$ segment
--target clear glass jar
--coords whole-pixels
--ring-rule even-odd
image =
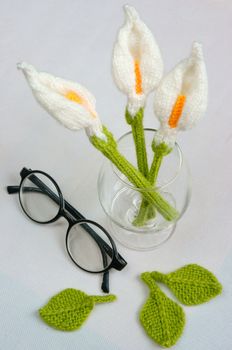
[[[136,250],[149,250],[156,247],[167,240],[173,233],[175,229],[177,221],[182,217],[188,206],[191,194],[190,177],[188,166],[177,143],[171,153],[164,157],[159,172],[155,187],[148,190],[151,191],[156,191],[172,205],[179,213],[178,219],[174,221],[168,221],[153,208],[150,209],[153,211],[153,217],[142,226],[138,227],[134,223],[139,211],[143,196],[143,192],[149,189],[135,188],[121,172],[106,158],[98,176],[98,192],[100,202],[109,220],[109,229],[115,239],[127,247]],[[132,133],[128,132],[118,139],[118,149],[137,169],[137,163],[134,143]],[[151,146],[156,130],[150,129],[144,129],[147,148],[148,163],[151,165],[154,154]]]

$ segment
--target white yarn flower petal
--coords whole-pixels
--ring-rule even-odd
[[[84,87],[77,83],[59,78],[44,72],[38,72],[32,65],[22,62],[17,65],[20,70],[22,70],[32,90],[34,96],[44,109],[66,127],[72,130],[78,130],[84,128],[87,130],[89,135],[96,135],[101,138],[105,138],[105,137],[102,131],[102,125],[95,109],[96,101],[93,95]]]
[[[177,135],[177,131],[175,128],[171,128],[167,126],[163,125],[161,125],[161,126],[156,132],[154,137],[154,141],[155,145],[159,145],[163,143],[167,145],[169,149],[172,149],[174,147],[176,140]]]
[[[208,85],[206,69],[201,44],[195,42],[192,48],[191,55],[186,59],[182,61],[168,74],[162,79],[156,91],[154,105],[154,110],[156,115],[162,124],[178,130],[184,130],[192,128],[195,124],[205,113],[207,105]]]
[[[159,48],[151,32],[141,19],[136,11],[133,7],[126,5],[124,7],[126,18],[125,24],[123,26],[119,31],[116,43],[114,47],[112,65],[114,80],[119,89],[127,95],[128,99],[128,111],[133,117],[139,109],[145,105],[147,95],[158,85],[163,73],[163,62]]]

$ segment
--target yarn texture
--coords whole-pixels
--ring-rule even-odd
[[[207,104],[208,85],[205,65],[203,55],[201,44],[194,42],[191,53],[189,57],[182,61],[168,74],[162,79],[156,91],[154,103],[154,111],[159,120],[161,125],[159,129],[155,134],[152,146],[154,152],[154,156],[151,167],[149,171],[148,180],[154,187],[163,158],[172,151],[175,143],[178,131],[183,130],[190,129],[205,112]],[[148,203],[143,200],[140,207],[138,214],[134,221],[134,225],[140,227],[144,226],[152,217],[148,214],[150,211]]]
[[[119,31],[117,39],[113,50],[112,69],[114,79],[117,86],[121,91],[127,95],[128,101],[127,108],[132,117],[135,116],[139,109],[144,107],[147,95],[158,85],[163,73],[163,63],[160,50],[151,31],[140,18],[136,10],[132,6],[124,5],[125,15],[125,23]]]
[[[66,289],[51,298],[49,302],[42,308],[39,311],[39,313],[44,322],[53,327],[59,330],[67,331],[71,331],[80,328],[85,321],[88,317],[94,307],[94,305],[97,303],[113,302],[117,297],[113,295],[101,296],[90,296],[79,290],[73,289]]]
[[[149,173],[148,165],[146,147],[145,137],[144,133],[143,122],[144,109],[140,107],[140,109],[133,118],[132,116],[131,116],[128,110],[126,110],[126,120],[129,125],[131,125],[134,142],[136,150],[137,161],[138,169],[147,179],[148,175],[148,171]]]
[[[96,101],[94,96],[84,87],[76,82],[65,80],[47,73],[38,71],[31,65],[25,62],[23,62],[18,64],[18,69],[22,70],[35,98],[44,109],[57,120],[67,128],[73,130],[77,130],[85,128],[88,134],[93,135],[97,135],[104,138],[102,131],[102,125],[99,117],[96,111]]]
[[[147,177],[149,181],[155,189],[155,187],[156,181],[158,176],[159,170],[164,156],[168,155],[171,151],[172,149],[168,147],[165,143],[160,143],[162,144],[155,145],[154,141],[153,140],[152,147],[152,148],[154,152],[154,157]],[[144,226],[148,221],[154,218],[156,214],[153,206],[149,203],[143,198],[137,215],[133,222],[134,226],[140,227]]]
[[[204,268],[196,264],[189,264],[171,273],[167,274],[156,273],[156,272],[151,273],[152,277],[158,282],[166,284],[180,302],[184,304],[189,306],[193,305],[197,305],[208,301],[221,293],[222,287],[215,276],[211,272]]]
[[[196,123],[205,113],[207,105],[208,89],[208,82],[205,64],[201,44],[196,42],[193,44],[191,53],[189,57],[183,60],[161,80],[156,90],[154,102],[154,111],[161,124],[160,128],[156,134],[155,139],[156,144],[164,142],[172,148],[174,145],[176,133],[177,130],[186,130],[192,128]]]
[[[91,136],[90,140],[94,146],[106,156],[127,178],[136,188],[145,189],[142,193],[144,198],[156,208],[159,212],[166,220],[170,221],[174,220],[178,218],[179,214],[176,209],[169,204],[158,192],[152,190],[152,187],[149,181],[119,152],[117,148],[117,144],[112,135],[104,126],[103,131],[107,139],[107,142],[95,136]]]
[[[146,332],[155,342],[164,347],[171,347],[176,343],[182,334],[185,323],[185,316],[184,312],[180,306],[165,295],[163,291],[161,291],[156,282],[165,284],[173,293],[180,302],[189,306],[201,304],[210,300],[220,294],[222,290],[222,286],[215,276],[208,270],[196,264],[189,264],[173,272],[166,274],[157,271],[151,272],[146,272],[141,274],[141,278],[147,285],[150,289],[150,295],[140,311],[140,321]]]
[[[142,308],[140,312],[140,321],[149,337],[151,337],[155,342],[164,347],[170,347],[175,344],[182,334],[184,329],[185,323],[185,314],[180,306],[165,295],[156,284],[149,273],[143,273],[141,276],[142,280],[147,284],[150,289],[150,294],[147,300]]]
[[[201,44],[195,42],[192,47],[191,54],[177,65],[170,73],[163,77],[163,62],[159,47],[150,30],[142,20],[133,6],[124,5],[125,21],[118,33],[113,52],[112,63],[112,71],[116,85],[127,96],[126,121],[131,127],[136,150],[138,170],[119,152],[113,136],[102,124],[96,109],[96,101],[94,96],[83,86],[77,83],[54,76],[45,72],[41,72],[31,65],[25,62],[18,63],[18,68],[23,72],[35,98],[44,109],[54,118],[67,128],[71,130],[85,129],[90,141],[99,150],[125,175],[136,191],[140,193],[142,198],[141,205],[137,215],[134,219],[133,224],[139,227],[145,226],[149,220],[153,219],[158,212],[168,221],[176,222],[181,214],[164,199],[167,193],[162,189],[163,196],[158,192],[162,192],[155,185],[163,158],[174,146],[178,130],[190,129],[206,111],[208,87],[206,69]],[[155,89],[154,111],[160,122],[160,127],[154,137],[154,158],[149,170],[143,124],[143,117],[147,96]],[[174,206],[179,206],[175,198],[171,196]]]

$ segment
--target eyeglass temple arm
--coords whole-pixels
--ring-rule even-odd
[[[19,192],[19,186],[7,186],[7,190],[8,194],[14,194]]]
[[[53,199],[58,205],[59,203],[59,197],[52,191],[40,180],[34,175],[33,175],[40,184],[42,187],[42,189],[38,189],[33,187],[24,188],[30,191],[39,192],[41,191],[47,193],[51,199]],[[86,220],[86,219],[81,213],[65,200],[64,201],[65,208],[75,219]],[[93,231],[87,224],[88,228],[87,231],[99,241],[103,245],[106,252],[108,254],[112,257],[112,248]],[[117,270],[121,270],[125,267],[127,263],[123,257],[118,253],[117,254],[117,259],[114,265],[114,266]],[[7,186],[7,190],[9,194],[19,193],[19,186]],[[88,231],[91,230],[91,232]]]
[[[52,191],[40,181],[43,185],[42,188],[30,187],[29,186],[25,187],[24,186],[24,191],[33,192],[41,192],[46,194],[59,205],[59,197]],[[78,211],[71,206],[68,202],[64,200],[65,208],[75,219],[85,220],[86,218]],[[19,192],[20,186],[7,186],[7,190],[8,194],[14,194]],[[38,183],[35,184],[38,185]]]

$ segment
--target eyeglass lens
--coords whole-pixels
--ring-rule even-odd
[[[113,254],[114,250],[110,240],[105,232],[98,225],[86,220],[86,221],[72,225],[67,236],[67,247],[69,255],[78,266],[90,272],[99,272],[107,269],[110,265],[113,259]],[[49,222],[57,216],[60,208],[60,195],[53,181],[47,176],[39,172],[33,172],[26,176],[20,186],[20,201],[24,211],[30,218],[38,222],[43,223]]]
[[[68,251],[72,258],[76,263],[80,267],[88,271],[95,272],[99,272],[104,270],[108,268],[112,261],[113,257],[113,248],[111,243],[105,232],[96,225],[88,222],[77,223],[70,228],[67,238],[67,245]]]
[[[38,172],[34,172],[36,173],[29,174],[22,182],[19,195],[21,204],[24,210],[28,216],[32,219],[41,223],[47,222],[55,218],[59,211],[60,207],[60,199],[58,191],[56,187],[53,182],[47,176],[42,174]],[[52,196],[57,200],[55,201],[50,197],[46,191],[46,188]]]

